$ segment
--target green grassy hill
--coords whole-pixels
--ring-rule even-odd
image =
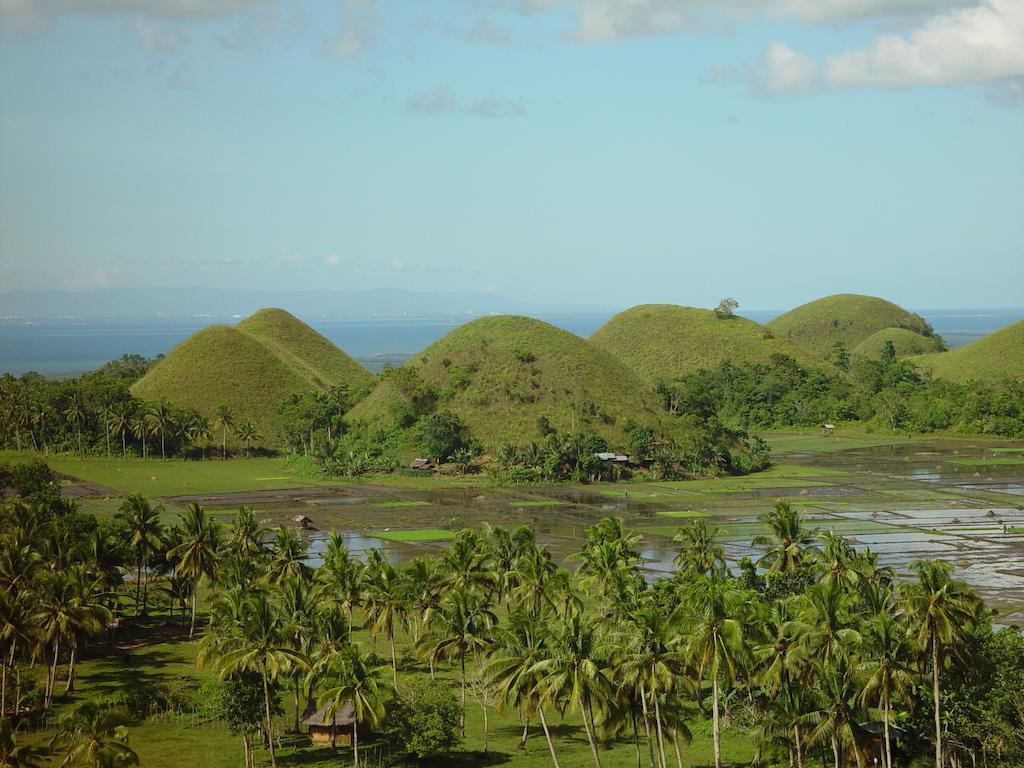
[[[741,317],[720,318],[711,310],[671,305],[640,305],[620,313],[608,321],[590,337],[591,343],[613,354],[641,376],[650,381],[672,379],[703,368],[713,368],[723,361],[765,363],[774,354],[783,354],[807,364],[815,362],[813,356],[795,343],[770,331],[757,323]]]
[[[1024,320],[1013,324],[960,348],[951,351],[924,355],[911,358],[913,362],[931,371],[935,377],[957,382],[973,380],[983,381],[1010,378],[1024,381]]]
[[[892,341],[898,358],[943,351],[943,344],[941,338],[935,335],[928,337],[904,328],[886,328],[873,334],[853,348],[852,352],[853,356],[869,359],[878,359],[881,355],[886,341]]]
[[[236,420],[250,419],[264,425],[291,394],[307,391],[313,386],[308,378],[298,373],[257,339],[230,326],[211,326],[198,332],[177,346],[132,387],[132,394],[139,398],[155,401],[164,400],[178,407],[188,408],[212,417],[219,406],[226,405],[231,408]]]
[[[523,317],[503,316],[478,319],[454,330],[405,364],[441,393],[437,409],[455,413],[469,426],[474,437],[491,449],[506,441],[521,442],[539,437],[536,420],[543,415],[559,431],[590,429],[620,444],[628,419],[660,427],[663,416],[653,395],[640,378],[615,357],[572,334],[541,321]],[[408,399],[394,382],[384,379],[365,400],[350,412],[351,421],[394,424],[394,410]]]
[[[334,385],[344,382],[353,390],[367,385],[374,376],[358,362],[312,328],[284,310],[273,308],[260,310],[239,323],[236,328],[256,338],[318,386]]]
[[[372,381],[372,374],[318,333],[283,310],[265,308],[236,326],[212,326],[198,332],[177,346],[132,387],[132,395],[147,400],[165,400],[175,406],[191,409],[211,417],[221,405],[229,406],[237,422],[248,418],[260,426],[265,438],[280,407],[291,395],[325,389],[332,385],[346,384],[354,392]]]
[[[766,326],[778,335],[791,339],[818,356],[826,356],[837,342],[843,342],[850,351],[878,331],[891,328],[907,329],[923,336],[933,336],[934,332],[923,318],[883,299],[853,294],[839,294],[819,299],[800,306],[770,321]]]

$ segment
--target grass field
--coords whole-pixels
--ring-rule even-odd
[[[115,458],[81,458],[70,456],[46,456],[0,451],[0,462],[12,462],[43,458],[56,472],[124,493],[140,492],[145,495],[158,497],[204,493],[224,493],[338,484],[336,481],[325,481],[297,475],[289,469],[285,458],[233,458],[226,461],[211,458],[204,461],[190,461],[175,459],[165,461]]]
[[[966,466],[977,466],[981,467],[990,466],[1010,466],[1024,464],[1024,456],[1012,458],[978,459],[970,459],[954,460],[950,463]]]
[[[608,321],[590,337],[591,343],[609,351],[648,381],[669,380],[706,368],[713,368],[726,361],[736,364],[769,362],[773,354],[783,354],[806,364],[815,363],[813,356],[790,340],[775,334],[757,323],[742,317],[720,318],[711,310],[670,305],[641,305],[620,313]]]
[[[942,351],[944,348],[941,339],[937,336],[924,336],[917,332],[904,328],[886,328],[873,334],[858,344],[852,351],[853,356],[866,359],[877,360],[882,356],[886,342],[892,342],[897,357],[901,358],[916,355]]]
[[[448,530],[436,529],[420,529],[416,530],[395,530],[369,533],[369,536],[389,541],[398,542],[414,542],[450,540],[456,538],[457,532]]]

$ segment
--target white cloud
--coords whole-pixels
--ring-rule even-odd
[[[148,52],[155,53],[171,53],[181,48],[187,42],[187,36],[184,31],[171,27],[158,26],[139,21],[136,21],[133,27],[136,36],[141,47]]]
[[[16,28],[36,28],[44,26],[60,16],[73,15],[99,15],[132,14],[148,17],[189,19],[194,18],[220,18],[262,6],[275,6],[279,0],[0,0],[0,21]]]
[[[373,0],[342,0],[343,11],[340,28],[334,37],[328,42],[327,49],[332,56],[341,59],[352,59],[360,57],[368,45],[378,38],[378,23]]]
[[[336,267],[341,265],[345,261],[345,257],[341,255],[335,253],[327,256],[324,260],[325,265],[332,267]]]
[[[524,13],[539,13],[556,10],[569,11],[576,25],[570,36],[582,42],[612,41],[639,37],[708,32],[753,16],[791,17],[810,24],[835,24],[853,20],[934,13],[969,5],[971,0],[504,0],[504,5]]]
[[[776,42],[767,49],[758,68],[752,74],[753,84],[757,90],[772,93],[792,91],[804,91],[816,89],[821,86],[821,71],[819,65],[807,56],[792,49],[784,43]]]
[[[520,101],[483,97],[464,102],[458,98],[453,90],[448,85],[440,85],[433,91],[414,95],[407,101],[407,108],[411,112],[428,116],[465,115],[492,119],[496,118],[521,117],[526,114],[526,108]]]
[[[768,92],[802,91],[818,87],[837,89],[864,87],[896,88],[993,82],[1024,77],[1024,0],[987,0],[982,6],[953,10],[927,20],[907,36],[891,34],[880,36],[867,48],[840,52],[826,56],[823,66],[781,43],[774,43],[768,50],[760,66],[753,71],[751,79],[754,86]],[[1010,86],[1009,93],[1012,101],[1014,88]]]

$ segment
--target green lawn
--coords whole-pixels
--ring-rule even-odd
[[[509,502],[509,505],[515,507],[533,508],[548,507],[556,507],[562,505],[567,502],[562,502],[555,500],[532,500],[528,501],[515,501]]]
[[[767,433],[760,435],[769,445],[774,452],[827,452],[904,443],[908,441],[907,436],[894,434],[877,435],[864,433],[856,427],[840,425],[835,434],[823,435],[820,431],[793,433]]]
[[[374,506],[377,506],[385,508],[402,508],[422,506],[428,506],[429,502],[418,500],[396,500],[394,501],[384,501],[374,502]]]
[[[401,542],[441,541],[454,539],[458,532],[439,529],[417,529],[415,530],[395,530],[379,532],[374,532],[367,535],[388,541]]]
[[[679,519],[696,518],[708,517],[710,513],[691,509],[692,510],[676,510],[662,511],[656,512],[657,516]]]
[[[286,460],[281,458],[235,458],[224,461],[216,459],[201,461],[188,461],[177,459],[163,461],[158,459],[84,458],[51,455],[42,457],[56,472],[125,493],[141,492],[148,496],[171,496],[198,493],[223,493],[304,487],[316,485],[337,485],[336,481],[321,480],[297,475],[288,468]],[[1,452],[0,461],[23,461],[39,457],[31,453]]]
[[[966,459],[954,460],[950,463],[966,466],[977,466],[981,467],[990,466],[1017,465],[1024,464],[1024,456],[1014,458],[973,459]]]

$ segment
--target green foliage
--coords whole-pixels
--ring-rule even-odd
[[[819,357],[827,356],[836,342],[841,342],[851,350],[879,331],[895,329],[904,329],[926,338],[934,337],[934,331],[923,318],[892,303],[876,297],[851,294],[838,294],[819,299],[800,306],[770,321],[766,326],[779,336],[792,340]]]
[[[460,742],[460,707],[455,693],[450,686],[423,680],[405,687],[389,706],[386,715],[388,741],[418,760],[447,752]]]
[[[887,344],[892,344],[894,356],[900,358],[934,352],[944,351],[944,346],[941,338],[935,335],[927,336],[906,328],[887,328],[876,332],[862,341],[853,348],[852,355],[859,358],[880,359]]]
[[[265,703],[261,677],[257,672],[243,671],[232,675],[223,680],[211,678],[204,683],[200,694],[208,715],[226,723],[230,732],[235,735],[260,731],[265,715]],[[271,708],[274,715],[283,714],[279,682],[275,681],[269,683]]]
[[[431,414],[420,421],[417,427],[417,437],[422,450],[426,456],[440,462],[446,462],[459,452],[468,449],[471,444],[471,438],[468,429],[459,417],[450,413],[440,412]]]

